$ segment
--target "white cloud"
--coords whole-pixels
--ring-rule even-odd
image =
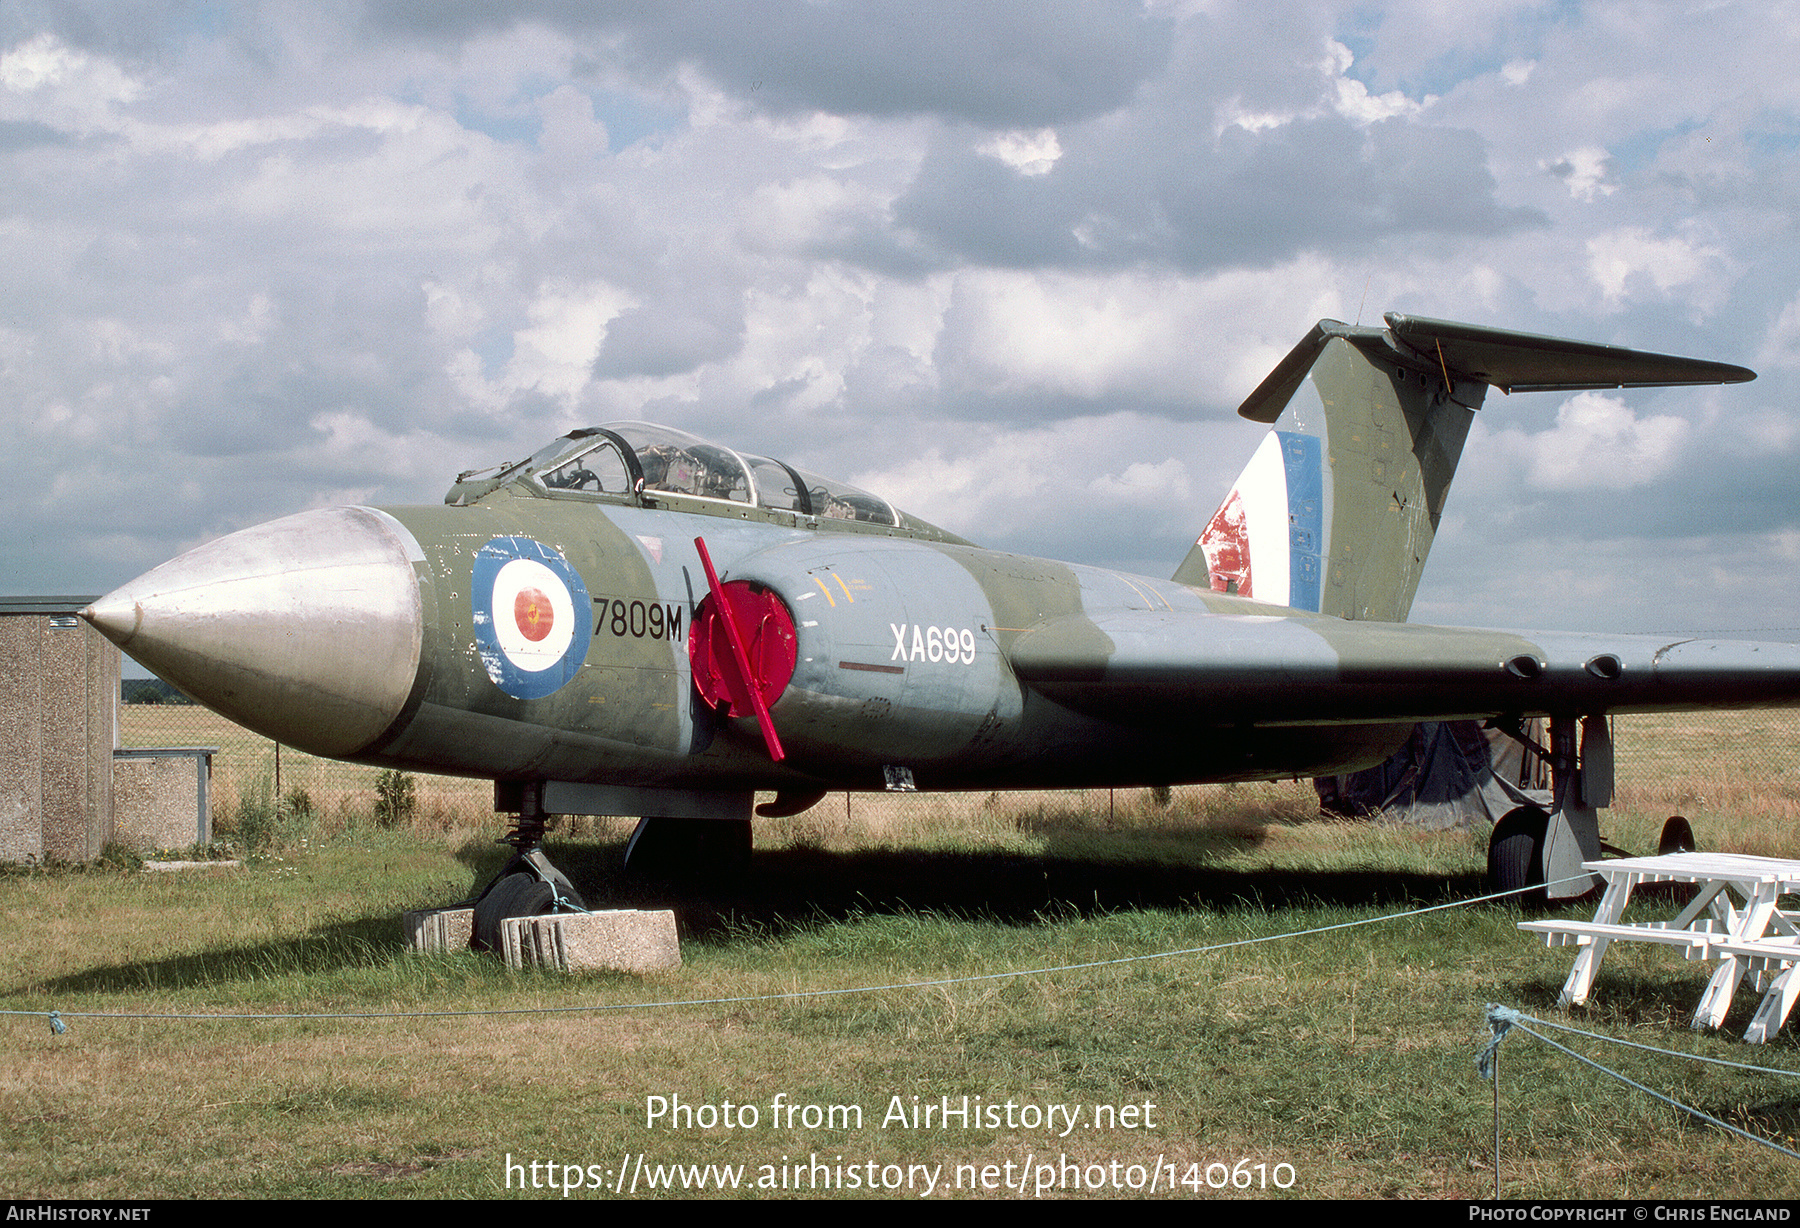
[[[1037,176],[1049,173],[1063,154],[1056,131],[1050,127],[1033,132],[1016,131],[1004,133],[979,147],[979,151],[997,159],[1025,176]]]
[[[1618,185],[1607,182],[1611,160],[1606,150],[1595,147],[1585,147],[1568,152],[1555,162],[1540,163],[1544,168],[1564,181],[1571,196],[1589,203],[1599,197],[1609,196],[1618,190]]]
[[[1759,363],[1790,369],[1800,369],[1800,296],[1796,296],[1784,306],[1775,322],[1769,329],[1759,350]]]
[[[86,62],[86,57],[71,52],[47,33],[26,41],[0,57],[0,85],[14,92],[23,93],[61,82]]]
[[[1034,390],[1073,398],[1133,397],[1175,402],[1195,410],[1207,405],[1233,404],[1249,392],[1313,319],[1344,310],[1328,284],[1329,266],[1305,257],[1275,270],[1233,271],[1205,277],[1180,277],[1136,272],[1100,275],[974,271],[958,275],[939,359],[954,360],[960,374],[1008,395]],[[1258,288],[1282,287],[1274,311],[1254,301]]]
[[[1310,65],[1323,80],[1323,91],[1307,104],[1284,110],[1260,108],[1245,104],[1241,96],[1232,95],[1214,110],[1214,136],[1233,126],[1254,133],[1280,128],[1294,121],[1335,114],[1360,126],[1398,117],[1417,117],[1438,100],[1429,94],[1421,100],[1412,99],[1399,89],[1373,95],[1364,82],[1348,75],[1355,61],[1350,49],[1335,39],[1326,39],[1324,55]]]
[[[1623,490],[1645,485],[1667,473],[1677,461],[1690,434],[1689,423],[1678,417],[1659,415],[1641,419],[1618,397],[1596,392],[1581,392],[1558,408],[1555,428],[1526,438],[1523,448],[1528,458],[1527,477],[1532,486],[1546,490]]]
[[[507,368],[508,383],[513,387],[538,391],[572,406],[591,380],[591,368],[605,338],[608,323],[634,303],[631,296],[602,282],[583,286],[555,285],[545,287],[527,309],[533,325],[514,333],[515,352]]]
[[[1214,124],[1215,139],[1229,127],[1238,127],[1252,134],[1281,127],[1296,118],[1297,112],[1258,111],[1245,107],[1240,98],[1234,97],[1218,107]]]
[[[1097,508],[1113,507],[1122,502],[1154,507],[1183,507],[1191,500],[1192,492],[1187,465],[1179,458],[1171,457],[1159,462],[1141,461],[1127,465],[1122,472],[1103,474],[1092,479],[1085,488]]]
[[[540,150],[548,157],[571,160],[598,157],[608,153],[609,134],[604,124],[596,121],[591,98],[584,92],[568,84],[562,84],[538,101],[538,108],[543,124],[537,143]]]
[[[1334,94],[1331,105],[1337,113],[1359,124],[1367,124],[1396,117],[1417,115],[1436,100],[1430,96],[1417,103],[1398,90],[1372,96],[1364,83],[1346,75],[1353,64],[1354,57],[1348,48],[1335,40],[1328,40],[1326,54],[1318,66],[1332,87]]]
[[[71,48],[47,32],[26,40],[0,56],[0,119],[43,123],[56,130],[82,135],[117,131],[122,124],[122,109],[145,94],[145,84],[110,60]]]
[[[1653,289],[1659,298],[1680,287],[1695,291],[1696,305],[1703,311],[1716,303],[1731,275],[1725,251],[1712,244],[1677,235],[1659,237],[1648,226],[1629,226],[1607,231],[1586,241],[1589,273],[1609,304],[1618,305],[1632,297],[1642,297],[1646,289]]]

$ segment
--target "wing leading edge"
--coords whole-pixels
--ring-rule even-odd
[[[1018,679],[1056,703],[1105,719],[1143,725],[1314,725],[1542,715],[1721,709],[1800,705],[1800,645],[1665,637],[1519,632],[1281,616],[1123,611],[1047,621],[1019,634],[1007,651]]]

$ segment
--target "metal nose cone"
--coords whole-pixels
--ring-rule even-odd
[[[226,536],[173,559],[94,602],[81,616],[146,667],[192,697],[248,728],[314,754],[344,757],[366,747],[399,716],[417,677],[422,641],[421,599],[413,562],[423,557],[416,541],[397,520],[372,508],[341,507],[305,512]]]

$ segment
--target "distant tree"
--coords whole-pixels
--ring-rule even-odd
[[[156,680],[124,679],[121,684],[121,702],[128,704],[161,704],[163,697]]]
[[[192,701],[165,681],[155,678],[145,679],[124,679],[121,683],[121,702],[128,704],[154,704],[191,705]]]

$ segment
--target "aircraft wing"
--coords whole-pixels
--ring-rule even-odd
[[[1302,725],[1778,706],[1800,704],[1800,645],[1671,637],[1516,632],[1272,615],[1124,611],[1096,616],[1071,615],[1036,625],[1015,636],[1006,655],[1019,680],[1064,706],[1111,720],[1150,726],[1168,723]]]

